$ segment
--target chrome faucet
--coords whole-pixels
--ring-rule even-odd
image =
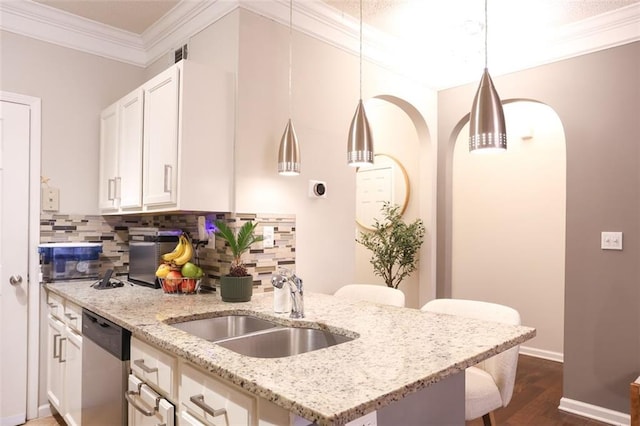
[[[273,286],[282,289],[286,283],[288,286],[292,300],[290,318],[304,318],[303,288],[303,284],[302,280],[289,270],[282,267],[280,272],[272,276],[271,281]]]

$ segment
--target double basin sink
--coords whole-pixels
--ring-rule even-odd
[[[283,326],[265,319],[249,315],[226,315],[215,317],[174,323],[169,325],[206,340],[214,342],[219,345],[243,355],[260,358],[273,358],[286,357],[325,348],[353,340],[354,338],[321,329],[308,327],[295,327]]]

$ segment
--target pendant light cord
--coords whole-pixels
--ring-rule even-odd
[[[488,19],[487,6],[488,0],[485,0],[484,15],[485,26],[484,49],[484,55],[485,69],[489,68],[488,67]]]
[[[289,28],[289,60],[288,85],[289,117],[291,120],[292,116],[292,10],[293,0],[290,0],[290,14],[289,19],[290,17]]]
[[[362,0],[360,0],[360,20],[359,43],[359,50],[360,54],[359,61],[359,95],[360,101],[362,98],[362,50],[363,42],[362,44],[363,36],[362,37],[363,32],[362,29],[363,25],[362,20],[363,22],[362,13]]]

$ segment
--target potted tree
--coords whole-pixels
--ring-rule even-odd
[[[244,253],[249,250],[252,244],[256,242],[262,241],[263,237],[255,235],[255,230],[257,223],[248,221],[238,230],[237,235],[224,220],[218,220],[214,223],[217,229],[216,234],[226,242],[232,253],[233,257],[230,268],[229,273],[220,277],[220,291],[222,300],[228,302],[245,302],[251,300],[253,287],[253,277],[247,271],[246,267],[241,258]]]
[[[373,266],[375,274],[383,278],[388,287],[398,288],[402,280],[415,270],[418,259],[418,251],[422,245],[425,229],[420,218],[408,225],[402,220],[398,205],[393,205],[388,202],[384,202],[381,210],[384,217],[382,221],[374,219],[374,230],[369,233],[360,232],[360,238],[355,240],[373,252],[370,262]]]

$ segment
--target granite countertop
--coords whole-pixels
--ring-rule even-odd
[[[250,392],[309,420],[323,425],[345,423],[393,402],[478,362],[534,337],[535,328],[498,324],[440,314],[424,313],[418,310],[344,300],[328,295],[305,292],[305,319],[293,320],[286,314],[273,314],[273,293],[256,294],[249,303],[224,303],[214,294],[182,295],[165,294],[160,290],[132,285],[100,291],[90,287],[88,281],[46,284],[47,289],[114,322],[131,331],[134,336],[175,354]],[[244,356],[170,326],[166,323],[215,316],[222,312],[241,314],[249,313],[287,325],[311,326],[358,337],[354,340],[324,349],[284,358],[263,359]]]

